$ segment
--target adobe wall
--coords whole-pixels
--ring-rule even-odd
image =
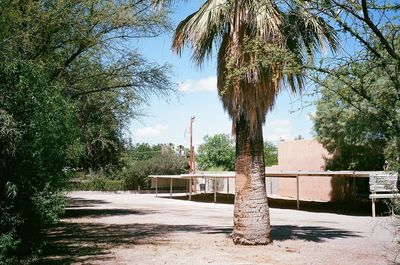
[[[317,141],[313,139],[302,140],[286,141],[278,143],[278,164],[279,170],[324,170],[325,162],[324,157],[329,157],[328,151]]]
[[[317,141],[313,139],[299,140],[280,142],[278,145],[278,164],[267,169],[267,170],[298,171],[296,170],[307,171],[313,171],[324,170],[325,158],[329,157],[328,151]],[[350,179],[346,179],[338,177],[324,177],[300,177],[300,200],[329,201],[341,201],[349,197],[348,191]],[[288,178],[277,178],[267,181],[267,193],[292,198],[296,198],[296,180]]]

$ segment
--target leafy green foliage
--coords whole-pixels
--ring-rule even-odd
[[[247,74],[260,68],[268,69],[272,69],[277,66],[281,66],[280,70],[284,76],[288,76],[290,78],[296,75],[300,76],[304,74],[304,62],[301,61],[298,54],[296,55],[295,51],[291,51],[288,47],[264,42],[264,41],[247,38],[244,38],[243,57],[249,57],[254,56],[255,58],[240,67],[241,68],[235,67],[235,58],[230,58],[227,63],[226,77],[227,82],[224,86],[227,88],[234,83],[239,81],[244,78]],[[290,81],[295,85],[295,81]],[[221,92],[221,93],[225,93],[225,89]],[[293,90],[296,89],[294,85]]]
[[[278,163],[278,151],[276,145],[268,141],[267,141],[265,142],[264,143],[264,161],[266,167],[279,164]]]
[[[386,160],[387,158],[388,164],[388,169],[391,170],[396,170],[399,175],[400,171],[400,154],[399,156],[400,148],[400,141],[398,137],[394,137],[390,140],[389,140],[386,146],[384,152]],[[398,186],[399,188],[399,183]]]
[[[204,143],[199,146],[197,154],[196,160],[201,170],[216,171],[235,170],[235,161],[236,157],[235,142],[226,134],[216,134],[216,135],[204,137]],[[266,141],[264,144],[264,156],[265,166],[270,166],[278,164],[278,158],[277,147],[273,143]]]
[[[129,50],[125,41],[129,39],[156,36],[169,27],[168,19],[165,12],[152,8],[153,1],[123,1],[111,2],[96,0],[62,1],[0,1],[0,217],[0,264],[22,264],[39,250],[42,243],[41,233],[46,226],[56,222],[64,204],[62,192],[66,187],[70,171],[94,171],[113,172],[122,165],[121,156],[124,150],[122,131],[129,120],[141,114],[137,109],[153,94],[166,96],[174,89],[169,77],[169,66],[148,63],[132,46]]]
[[[198,149],[196,160],[201,170],[209,170],[212,168],[221,168],[224,170],[234,170],[235,166],[235,145],[233,140],[226,134],[218,134],[211,136],[205,136],[203,139],[204,143],[199,146]]]
[[[4,244],[0,252],[0,261],[17,262],[17,257],[24,257],[29,255],[40,246],[41,237],[40,232],[43,227],[57,221],[58,215],[63,210],[63,200],[59,192],[66,182],[63,169],[68,157],[68,147],[73,140],[76,132],[73,120],[73,108],[71,102],[64,98],[57,86],[52,86],[43,70],[35,65],[17,59],[0,67],[0,75],[7,81],[0,85],[0,94],[4,97],[0,102],[1,128],[0,141],[5,147],[0,154],[0,208],[1,212],[0,229],[1,234],[0,239]]]
[[[106,191],[129,190],[137,189],[139,187],[142,189],[150,188],[150,183],[147,175],[158,174],[169,174],[173,175],[178,174],[185,173],[188,165],[183,146],[176,147],[172,144],[161,144],[151,145],[147,143],[138,143],[127,147],[120,160],[122,167],[115,170],[108,170],[104,171],[100,170],[90,172],[89,174],[82,172],[79,174],[74,174],[74,177],[70,184],[70,190],[87,190]]]
[[[153,66],[149,64],[138,54],[127,54],[122,62],[118,59],[115,65],[109,66],[105,69],[101,69],[94,73],[96,77],[84,81],[84,91],[74,92],[73,99],[77,101],[77,117],[82,133],[79,139],[80,151],[80,158],[76,164],[79,168],[96,170],[101,169],[106,170],[121,167],[121,162],[119,159],[124,151],[124,143],[122,139],[122,129],[131,118],[135,118],[139,114],[136,108],[144,103],[148,95],[151,91],[160,93],[165,95],[172,86],[166,74],[168,70],[167,67],[163,67]],[[127,79],[126,76],[132,77],[133,80]],[[113,78],[112,74],[117,74]],[[79,79],[85,78],[80,76]],[[88,70],[92,70],[90,66]],[[75,89],[83,89],[79,87]]]
[[[129,156],[130,159],[134,161],[140,161],[147,160],[156,156],[160,155],[162,150],[162,144],[152,145],[151,145],[147,143],[139,143],[129,148],[128,152]]]
[[[62,94],[73,101],[74,107],[75,122],[81,133],[75,140],[70,163],[71,167],[87,170],[107,169],[120,166],[119,158],[123,149],[122,130],[129,120],[140,114],[138,107],[145,102],[151,94],[166,96],[172,91],[173,86],[169,78],[169,67],[165,65],[157,65],[146,61],[134,48],[127,49],[126,39],[156,36],[169,27],[166,15],[162,10],[155,10],[148,1],[122,1],[115,4],[97,0],[71,2],[59,0],[53,2],[39,1],[26,1],[19,5],[15,0],[4,6],[2,12],[1,43],[0,55],[8,62],[8,58],[21,58],[41,66],[53,83],[57,83]]]
[[[384,161],[383,151],[386,143],[382,128],[367,116],[361,113],[350,104],[340,99],[337,94],[327,89],[323,89],[323,95],[318,103],[314,126],[318,139],[333,156],[332,158],[327,161],[326,168],[330,170],[344,170],[348,169],[355,170],[382,170]],[[357,96],[352,94],[352,104],[357,104]],[[346,87],[341,87],[341,92],[345,93]],[[331,82],[338,89],[337,82]],[[347,92],[350,96],[349,90]]]
[[[151,145],[147,143],[139,143],[132,146],[127,150],[124,160],[125,166],[121,172],[121,176],[125,181],[126,189],[150,188],[150,181],[147,175],[178,175],[187,172],[188,163],[184,147],[180,145],[175,147],[173,144],[161,144]]]
[[[164,155],[160,154],[148,159],[139,161],[134,161],[125,168],[122,172],[124,176],[125,180],[125,184],[127,189],[137,189],[138,187],[145,188],[150,188],[150,179],[147,177],[150,175],[177,175],[182,174],[187,172],[187,167],[188,163],[186,158],[182,157],[175,153],[171,152]]]
[[[315,119],[315,130],[319,140],[334,157],[328,161],[327,168],[336,169],[382,170],[385,159],[390,161],[392,168],[397,164],[397,155],[392,156],[400,150],[396,144],[400,131],[399,115],[400,103],[398,95],[400,79],[398,75],[394,76],[392,70],[396,72],[398,62],[387,56],[378,59],[370,51],[362,51],[357,55],[358,61],[351,61],[346,64],[335,69],[323,80],[319,82],[322,96],[317,104],[317,111]],[[389,73],[387,67],[391,69]]]
[[[334,158],[342,167],[353,168],[369,168],[382,169],[383,159],[383,153],[391,169],[400,172],[400,166],[398,155],[392,155],[400,152],[398,143],[400,132],[400,120],[398,111],[400,107],[399,93],[400,89],[400,69],[399,36],[398,5],[393,1],[362,1],[323,1],[309,1],[309,5],[325,14],[336,28],[340,29],[341,37],[344,41],[348,40],[351,45],[356,45],[357,49],[351,50],[346,49],[333,58],[328,57],[321,61],[319,66],[315,68],[317,74],[311,78],[318,83],[318,90],[322,90],[322,97],[318,104],[316,127],[317,135],[328,150],[334,153]]]
[[[125,190],[125,181],[123,180],[115,180],[102,177],[95,177],[93,178],[86,179],[79,181],[75,181],[70,184],[70,190],[81,191],[118,191]]]

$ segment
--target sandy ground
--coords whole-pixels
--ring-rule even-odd
[[[280,264],[321,264],[325,265],[342,264],[358,264],[367,265],[388,264],[393,258],[393,230],[390,217],[373,218],[368,216],[358,216],[319,212],[313,212],[274,208],[270,208],[273,243],[266,246],[235,246],[229,236],[232,231],[233,205],[196,202],[183,200],[169,199],[167,195],[156,198],[154,194],[109,193],[91,192],[75,192],[69,194],[70,204],[62,223],[48,232],[48,239],[50,243],[40,264],[170,264],[174,265],[185,264]]]

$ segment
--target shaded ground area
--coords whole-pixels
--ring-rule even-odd
[[[119,225],[67,223],[63,222],[60,226],[49,231],[48,236],[48,240],[49,246],[46,250],[47,259],[46,257],[36,264],[70,264],[75,262],[106,261],[113,261],[112,252],[112,248],[125,247],[131,248],[137,245],[144,245],[148,244],[155,245],[160,245],[169,243],[168,234],[175,233],[184,233],[194,231],[201,234],[222,234],[227,235],[231,232],[231,228],[219,228],[206,226],[174,225],[140,224]]]
[[[271,209],[272,237],[275,242],[266,246],[235,246],[230,238],[232,230],[232,205],[194,202],[164,198],[157,198],[153,195],[121,194],[86,192],[69,194],[69,205],[61,224],[47,231],[47,239],[48,243],[43,257],[35,264],[208,264],[386,264],[391,257],[389,251],[393,237],[387,229],[388,218],[375,218],[310,212],[287,209]]]
[[[352,237],[359,237],[356,233],[349,231],[331,228],[320,226],[306,226],[284,225],[278,225],[272,227],[271,236],[276,241],[283,241],[293,239],[297,239],[306,241],[317,242],[322,242],[328,239],[332,239]]]

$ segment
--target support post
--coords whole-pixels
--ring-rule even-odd
[[[229,199],[229,180],[230,180],[228,176],[227,181],[227,196]]]
[[[171,177],[170,179],[170,198],[172,198],[172,183],[173,179]]]
[[[356,184],[355,171],[353,171],[353,207],[355,210],[356,206]]]
[[[216,203],[216,179],[214,176],[214,186],[213,184],[214,188],[214,203]]]
[[[296,200],[297,198],[297,209],[298,211],[300,207],[299,200],[299,175],[296,175],[296,179],[297,193]]]
[[[375,207],[375,198],[372,198],[372,217],[375,217],[376,216]]]
[[[189,173],[194,174],[195,172],[195,157],[193,143],[193,124],[195,117],[191,116],[190,118],[189,129],[190,136],[189,141],[189,152],[190,150],[189,157],[189,164],[190,170],[189,168]],[[195,190],[193,191],[196,191],[196,187]]]
[[[192,178],[190,175],[189,184],[189,200],[191,200],[192,190]]]
[[[157,177],[155,177],[155,182],[156,188],[155,186],[156,197],[158,197],[158,188]]]

